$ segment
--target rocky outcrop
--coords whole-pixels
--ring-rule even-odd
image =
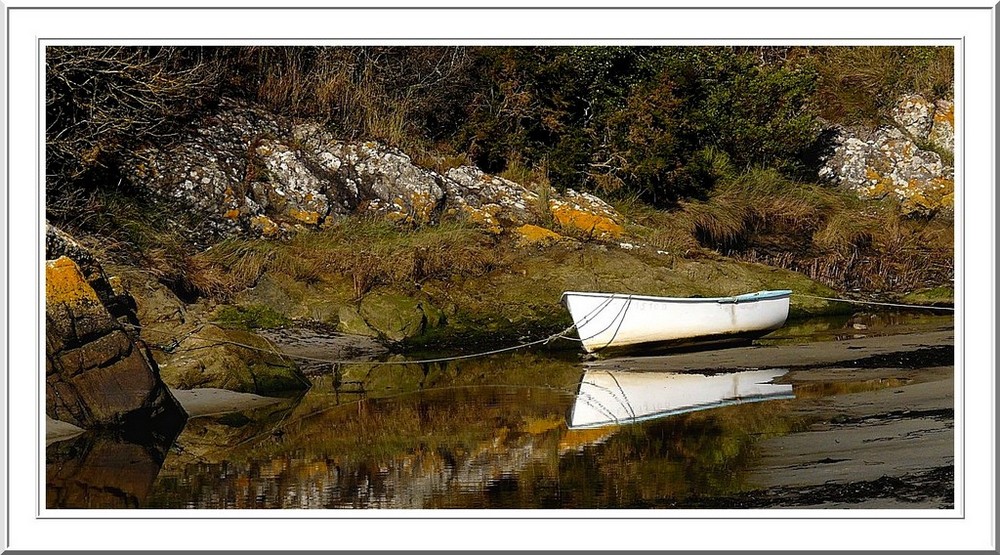
[[[512,228],[551,220],[578,233],[598,238],[615,238],[622,233],[623,218],[599,198],[569,190],[561,194],[554,189],[531,190],[520,184],[484,173],[473,167],[454,168],[445,175],[418,166],[404,152],[375,142],[348,142],[339,140],[318,124],[291,121],[249,107],[226,106],[216,115],[199,123],[186,138],[169,148],[145,148],[123,170],[131,182],[169,204],[181,217],[173,220],[195,239],[207,243],[240,233],[269,237],[324,227],[350,214],[374,214],[415,225],[432,224],[446,217],[464,220],[496,233]]]
[[[875,199],[889,196],[898,199],[906,213],[952,212],[954,208],[954,169],[945,163],[940,154],[927,149],[934,147],[950,153],[954,146],[953,103],[944,100],[934,104],[918,96],[907,96],[902,99],[892,115],[899,127],[883,127],[865,136],[845,129],[836,129],[833,138],[834,148],[819,171],[819,178],[854,191],[862,198]],[[932,145],[925,148],[919,147],[917,142]]]
[[[249,331],[230,329],[208,324],[179,341],[175,354],[167,358],[161,366],[162,379],[172,387],[180,389],[204,388],[208,387],[261,395],[266,395],[307,389],[310,384],[293,360],[283,355],[267,340]]]
[[[148,350],[129,325],[137,322],[134,310],[135,302],[127,292],[114,288],[115,280],[108,279],[100,266],[88,252],[69,236],[49,225],[47,229],[46,295],[46,413],[49,417],[85,428],[113,427],[154,421],[168,428],[175,427],[187,417],[159,378],[158,369]]]
[[[935,109],[933,117],[933,124],[927,138],[932,143],[950,152],[954,152],[954,136],[955,132],[954,111],[954,102],[946,100],[938,100],[935,104]]]

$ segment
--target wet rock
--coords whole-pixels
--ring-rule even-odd
[[[378,337],[379,333],[371,328],[365,320],[354,307],[348,306],[342,306],[338,314],[339,323],[336,331],[347,334],[369,337]]]
[[[208,387],[261,395],[306,389],[310,384],[291,358],[284,356],[267,340],[249,331],[229,329],[209,324],[182,339],[176,349],[176,354],[165,361],[161,367],[161,374],[164,382],[171,387],[181,389]]]
[[[392,341],[398,341],[421,334],[425,330],[426,317],[422,308],[420,301],[411,297],[392,293],[371,293],[362,300],[359,309],[359,313],[366,323],[381,336]]]
[[[95,259],[69,236],[50,226],[47,235],[47,256],[59,256],[46,262],[46,413],[49,417],[84,428],[149,425],[154,421],[181,423],[187,417],[160,380],[157,367],[145,345],[139,341],[133,328],[123,326],[136,321],[135,304],[128,293],[112,285]],[[83,261],[83,268],[68,256],[59,253],[70,253]]]

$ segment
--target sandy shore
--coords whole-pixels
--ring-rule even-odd
[[[793,418],[803,423],[800,430],[758,443],[759,460],[749,478],[753,490],[731,498],[696,500],[693,505],[720,508],[954,508],[954,331],[934,330],[925,332],[793,345],[738,348],[640,359],[619,359],[589,363],[596,367],[651,371],[656,370],[706,371],[745,368],[791,368],[778,382],[793,384],[798,397],[789,403]],[[827,388],[821,396],[807,394],[819,388]]]
[[[280,401],[282,399],[261,396],[253,394],[236,392],[217,388],[198,388],[188,390],[170,389],[171,393],[184,409],[190,418],[245,410],[267,405]]]

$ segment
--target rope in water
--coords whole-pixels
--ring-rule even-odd
[[[219,339],[202,336],[189,332],[184,335],[184,339],[191,338],[201,340],[214,345],[230,345],[270,354],[280,357],[336,365],[390,365],[413,364],[428,364],[483,357],[549,343],[560,338],[571,338],[564,337],[577,326],[574,324],[561,331],[538,340],[507,347],[481,352],[468,354],[417,360],[385,361],[371,361],[328,359],[294,354],[229,340]],[[126,327],[172,337],[171,332],[125,323]],[[175,350],[180,341],[175,340],[171,342]],[[204,347],[193,347],[185,350],[193,350]]]
[[[801,293],[792,293],[793,296],[836,302],[893,307],[903,308],[920,309],[934,310],[955,311],[954,307],[947,307],[906,304],[857,300],[841,298],[834,298],[810,295]]]
[[[174,337],[169,344],[157,346],[168,353],[175,351],[183,340],[190,338],[197,339],[213,345],[230,345],[255,351],[274,355],[283,358],[335,365],[366,365],[429,364],[484,357],[549,343],[558,339],[579,341],[584,340],[567,336],[578,325],[574,324],[561,331],[531,342],[480,352],[467,354],[416,360],[390,361],[370,361],[339,359],[329,359],[288,353],[273,347],[265,348],[235,341],[207,337],[196,334],[197,328],[186,333],[180,337]],[[943,307],[856,300],[817,296],[794,292],[792,296],[835,302],[919,309],[954,311],[954,307]],[[149,327],[125,323],[124,326],[141,331],[173,337],[174,333]],[[587,321],[606,308],[611,300],[620,297],[612,296],[582,319]],[[616,322],[620,323],[621,309],[618,314],[600,334]],[[627,309],[631,299],[629,295],[623,309]],[[185,350],[194,350],[206,347],[191,347]]]

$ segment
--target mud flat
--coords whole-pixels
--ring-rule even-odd
[[[749,475],[750,491],[726,498],[691,499],[688,506],[719,508],[887,508],[954,509],[954,468],[955,454],[954,417],[954,331],[937,329],[922,332],[782,346],[760,346],[657,357],[595,361],[590,366],[646,371],[667,370],[697,372],[716,372],[747,368],[787,368],[791,370],[778,381],[792,384],[797,398],[790,402],[790,416],[799,424],[792,433],[763,440],[756,446],[759,460]]]

